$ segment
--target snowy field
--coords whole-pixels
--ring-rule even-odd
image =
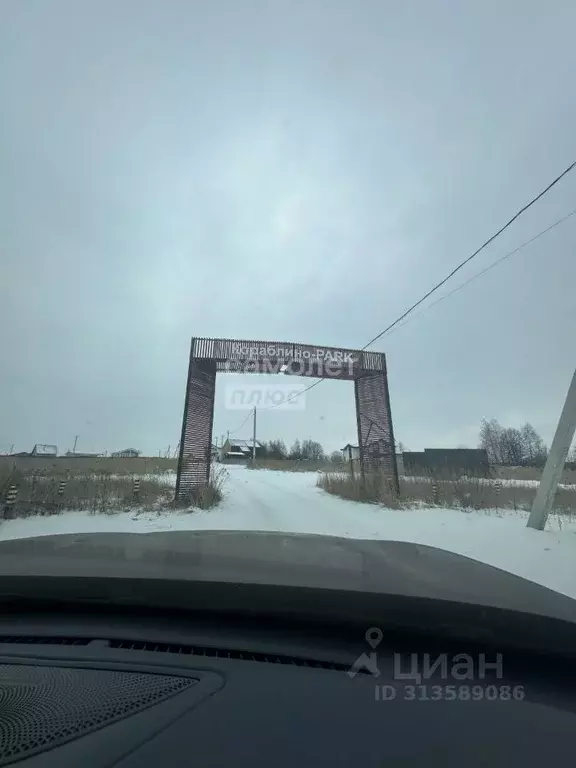
[[[509,478],[483,478],[462,476],[459,480],[468,481],[481,485],[494,485],[498,482],[504,487],[513,487],[536,488],[539,486],[540,480],[521,479]],[[404,475],[403,478],[405,482],[416,482],[433,483],[432,478],[424,476],[414,476]],[[576,484],[570,483],[559,483],[557,488],[569,490],[576,490]]]
[[[37,516],[0,522],[0,540],[63,533],[92,532],[147,532],[189,530],[251,530],[310,533],[367,539],[407,541],[438,547],[490,564],[576,598],[576,522],[551,518],[546,531],[540,532],[526,528],[526,514],[502,510],[474,512],[437,508],[420,508],[396,510],[344,500],[330,495],[315,487],[317,473],[278,472],[269,470],[249,470],[242,467],[226,467],[225,500],[214,510],[187,512],[120,512],[116,514],[96,514],[72,511],[49,517]]]

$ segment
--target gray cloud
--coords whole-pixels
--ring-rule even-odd
[[[71,0],[5,0],[0,11],[0,92],[4,117],[0,123],[0,333],[3,343],[0,451],[44,441],[67,447],[81,433],[80,447],[103,451],[133,444],[151,453],[178,440],[190,335],[305,341],[361,347],[486,238],[573,159],[576,112],[572,93],[576,54],[572,41],[576,8],[561,2],[466,3],[438,2],[317,2],[79,2]],[[374,348],[387,352],[396,435],[412,448],[475,443],[479,420],[486,415],[516,424],[529,418],[549,440],[574,366],[573,348],[576,221],[571,220],[466,288],[377,343]],[[315,437],[332,449],[355,435],[351,386],[329,382],[312,390],[301,413],[262,413],[262,437]],[[457,284],[576,206],[576,177],[570,177],[455,279]],[[221,385],[218,394],[214,433],[236,428],[243,415],[225,410]]]

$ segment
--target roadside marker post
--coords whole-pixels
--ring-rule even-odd
[[[256,460],[256,407],[254,407],[253,412],[253,428],[252,451],[252,464],[254,467]]]
[[[5,495],[4,502],[4,518],[8,519],[13,517],[14,508],[18,494],[18,486],[14,485],[10,485],[7,490]]]
[[[133,500],[135,503],[139,503],[140,499],[140,478],[134,478],[133,481]]]

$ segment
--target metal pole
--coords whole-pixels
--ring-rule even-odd
[[[252,457],[252,462],[254,465],[256,458],[256,407],[254,407],[253,416],[253,434]]]
[[[76,435],[75,438],[73,450],[73,453],[76,453],[76,449],[77,443],[79,436],[80,435]]]
[[[567,456],[576,428],[576,372],[575,370],[566,398],[556,431],[533,504],[527,525],[538,530],[543,530],[548,516],[552,508],[558,484],[561,478]]]

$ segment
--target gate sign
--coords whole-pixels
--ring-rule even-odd
[[[203,338],[192,338],[181,439],[176,490],[176,502],[188,503],[193,492],[208,482],[210,475],[212,431],[216,375],[220,372],[279,374],[293,376],[306,376],[354,380],[360,465],[362,473],[366,469],[381,469],[390,475],[397,488],[398,480],[385,357],[384,353],[286,342]]]
[[[355,379],[361,370],[385,371],[385,359],[381,353],[367,352],[352,349],[300,344],[284,342],[244,341],[198,338],[193,340],[192,353],[193,359],[215,360],[217,372],[268,373],[280,373],[288,375],[327,377],[331,376],[342,379]]]
[[[274,345],[252,346],[238,342],[232,346],[232,352],[239,357],[253,360],[258,359],[263,359],[308,360],[327,362],[350,363],[358,362],[359,353],[353,350],[349,350],[323,347],[307,347],[303,345],[290,345],[284,346]]]

